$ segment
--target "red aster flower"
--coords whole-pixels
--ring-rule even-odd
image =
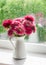
[[[5,28],[9,28],[12,22],[12,20],[8,19],[3,21],[3,25]]]
[[[20,35],[21,36],[25,34],[25,31],[23,26],[18,26],[14,28],[14,32],[16,35]]]
[[[21,25],[20,21],[16,21],[14,19],[11,25],[12,29],[13,28],[17,26],[20,26]]]
[[[24,18],[15,18],[14,21],[18,21],[22,23],[24,20]]]
[[[25,29],[25,33],[28,35],[30,35],[32,32],[32,27],[31,29],[32,25],[31,22],[25,20],[23,24]]]
[[[25,16],[25,19],[31,21],[31,23],[33,23],[35,19],[34,18],[33,16],[29,15]]]
[[[8,31],[8,36],[12,36],[13,35],[13,31],[14,30],[10,29]]]
[[[36,28],[33,24],[32,29],[32,30],[35,34]]]

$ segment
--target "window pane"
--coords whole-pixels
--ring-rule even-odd
[[[35,16],[36,20],[35,22],[36,22],[37,29],[36,33],[35,33],[31,35],[30,36],[29,40],[27,41],[32,42],[39,42],[37,41],[41,42],[45,42],[46,40],[46,0],[0,0],[0,37],[0,38],[4,39],[1,37],[1,35],[5,34],[3,33],[6,32],[4,28],[2,26],[2,21],[5,19],[11,19],[12,18],[13,19],[14,18],[23,16],[29,14],[33,14]],[[40,25],[39,26],[39,24],[40,24]],[[4,35],[4,36],[5,36],[6,35]],[[7,36],[6,37],[7,39]]]

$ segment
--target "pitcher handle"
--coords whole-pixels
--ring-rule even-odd
[[[15,48],[15,46],[11,39],[13,38],[9,38],[10,43],[12,44],[13,48]]]

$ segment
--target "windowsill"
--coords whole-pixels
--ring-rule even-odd
[[[22,60],[17,60],[17,61],[13,59],[13,54],[12,50],[0,49],[0,65],[46,65],[46,54],[40,54],[31,53],[29,54],[28,52],[26,59]]]
[[[10,50],[4,49],[0,49],[0,65],[8,65],[12,64],[12,51]]]

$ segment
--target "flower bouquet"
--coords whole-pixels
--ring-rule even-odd
[[[16,37],[16,47],[14,55],[14,58],[19,59],[25,58],[25,48],[23,43],[23,39],[24,37],[27,38],[25,37],[30,36],[30,34],[34,33],[36,29],[34,22],[35,22],[35,18],[31,15],[27,15],[21,18],[16,18],[12,20],[13,19],[8,19],[3,21],[3,27],[7,30],[8,34],[8,35],[10,38],[15,37]],[[23,37],[23,38],[22,39],[22,37]]]

